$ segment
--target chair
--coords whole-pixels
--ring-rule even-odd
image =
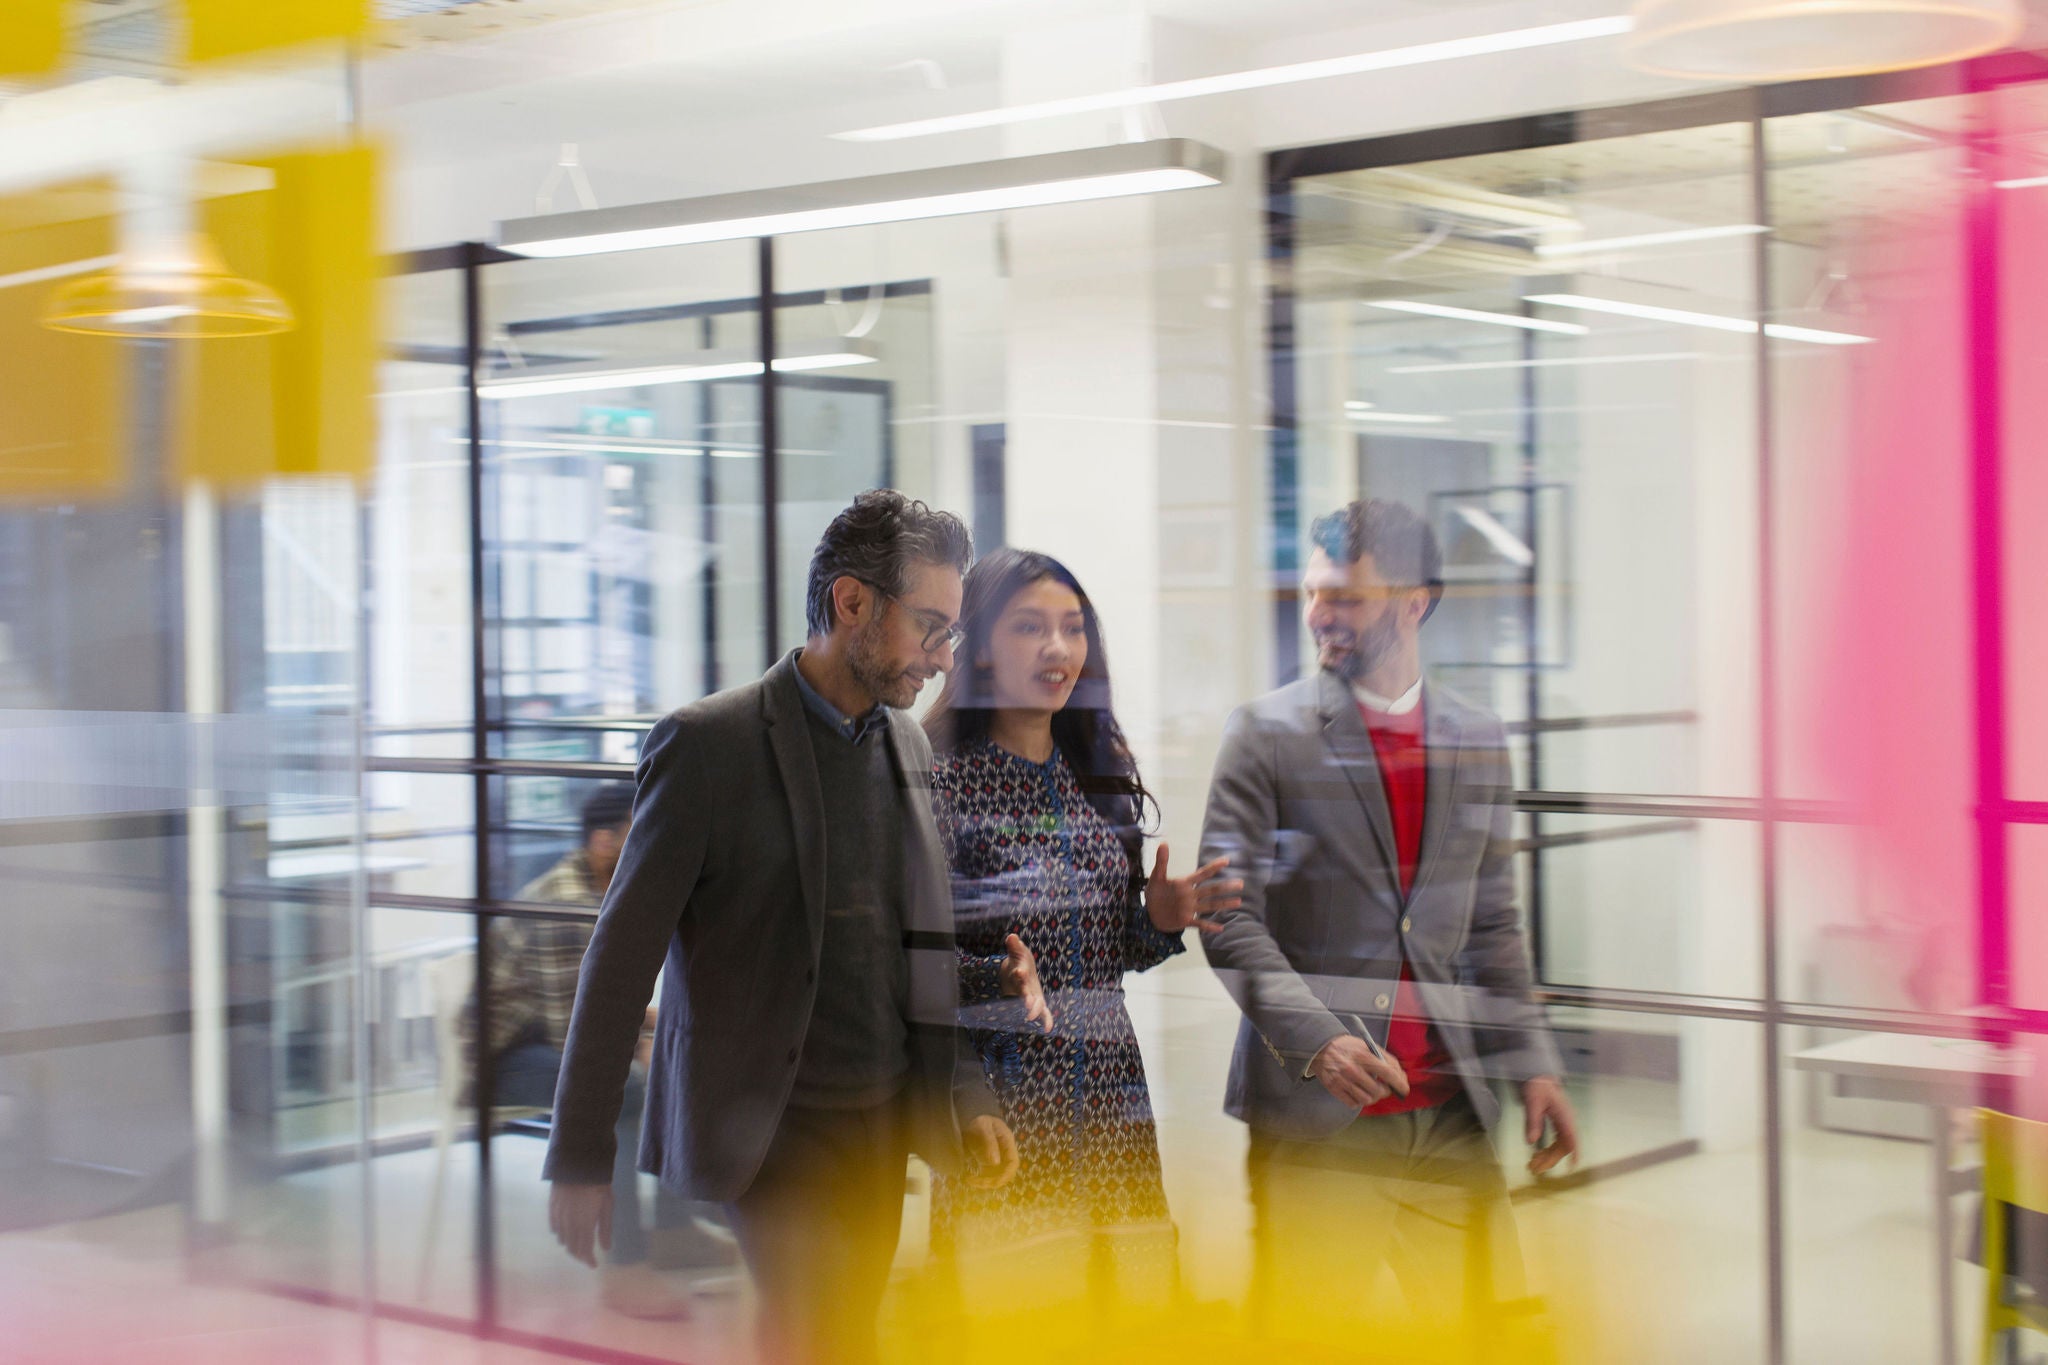
[[[1983,1247],[1987,1284],[1981,1359],[1983,1365],[1995,1365],[2001,1335],[2022,1328],[2048,1334],[2048,1303],[2008,1296],[2008,1280],[2012,1273],[2012,1249],[2008,1243],[2012,1208],[2048,1216],[2048,1123],[2031,1121],[1990,1110],[1979,1110],[1983,1131]]]
[[[438,1239],[440,1211],[451,1150],[459,1128],[466,1075],[461,1023],[474,989],[476,954],[472,951],[459,951],[428,964],[438,1068],[438,1123],[434,1146],[434,1168],[426,1210],[426,1223],[419,1279],[419,1297],[424,1302],[431,1282]],[[545,1107],[494,1106],[494,1120],[502,1124],[547,1114]]]

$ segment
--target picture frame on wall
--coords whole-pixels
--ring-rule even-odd
[[[1572,506],[1570,486],[1557,482],[1444,490],[1430,495],[1427,514],[1443,552],[1444,595],[1433,632],[1433,662],[1443,667],[1564,669],[1571,665],[1573,632],[1570,560]]]

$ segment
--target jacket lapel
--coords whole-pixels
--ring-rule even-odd
[[[1351,784],[1365,812],[1366,822],[1380,852],[1379,866],[1388,869],[1390,880],[1398,892],[1398,878],[1392,873],[1398,866],[1398,855],[1382,777],[1372,742],[1356,703],[1345,684],[1335,674],[1325,671],[1319,675],[1319,708],[1322,718],[1324,739],[1337,764]]]
[[[1442,693],[1426,684],[1423,697],[1426,772],[1423,827],[1411,899],[1433,873],[1455,805],[1455,789],[1462,736],[1453,707]]]
[[[909,970],[909,1014],[914,1026],[922,1026],[934,1051],[934,1066],[943,1066],[950,1076],[959,1003],[951,889],[945,857],[930,804],[929,751],[920,740],[905,737],[917,724],[902,712],[891,712],[886,737],[904,824],[904,942]]]
[[[905,713],[891,711],[886,733],[892,768],[904,820],[905,856],[906,929],[949,934],[954,930],[949,888],[941,871],[946,865],[930,801],[930,776],[904,738],[901,727],[916,725]]]
[[[822,946],[824,881],[826,860],[823,797],[814,754],[795,677],[794,651],[771,668],[763,681],[763,709],[790,813],[804,903],[815,955]]]

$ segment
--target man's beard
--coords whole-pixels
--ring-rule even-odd
[[[849,671],[864,690],[888,707],[901,710],[914,706],[922,684],[901,669],[892,667],[885,658],[878,628],[857,633],[848,656]]]
[[[1349,647],[1341,647],[1327,665],[1348,683],[1354,683],[1378,667],[1398,646],[1397,623],[1393,612],[1385,612],[1361,634],[1350,638]],[[1333,632],[1333,637],[1317,636],[1319,652],[1326,637],[1341,641],[1347,634]]]

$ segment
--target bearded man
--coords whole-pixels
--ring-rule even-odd
[[[869,490],[835,518],[813,553],[807,587],[808,640],[756,681],[682,707],[655,725],[642,748],[632,824],[583,963],[558,1089],[548,1163],[553,1231],[573,1255],[590,1264],[610,1233],[614,1129],[647,999],[660,971],[663,989],[649,1073],[639,1164],[678,1195],[724,1203],[757,1291],[763,1354],[778,1365],[862,1364],[875,1358],[875,1321],[898,1240],[908,1154],[981,1184],[1001,1185],[1017,1170],[1016,1144],[957,1018],[956,960],[947,866],[928,800],[932,753],[920,727],[904,714],[930,677],[953,666],[970,540],[959,519],[890,490]]]
[[[1243,1013],[1227,1086],[1226,1110],[1250,1126],[1248,1171],[1256,1221],[1257,1302],[1275,1327],[1385,1323],[1375,1285],[1390,1264],[1410,1306],[1436,1327],[1490,1328],[1524,1301],[1518,1244],[1490,1131],[1501,1113],[1490,1080],[1519,1088],[1536,1172],[1577,1153],[1577,1132],[1557,1050],[1530,991],[1532,973],[1514,897],[1511,768],[1501,720],[1424,678],[1418,634],[1441,597],[1441,554],[1430,527],[1402,503],[1364,499],[1314,522],[1303,588],[1306,624],[1318,648],[1318,673],[1254,700],[1233,713],[1215,768],[1205,820],[1202,861],[1228,857],[1244,885],[1240,907],[1221,913],[1202,947]]]

